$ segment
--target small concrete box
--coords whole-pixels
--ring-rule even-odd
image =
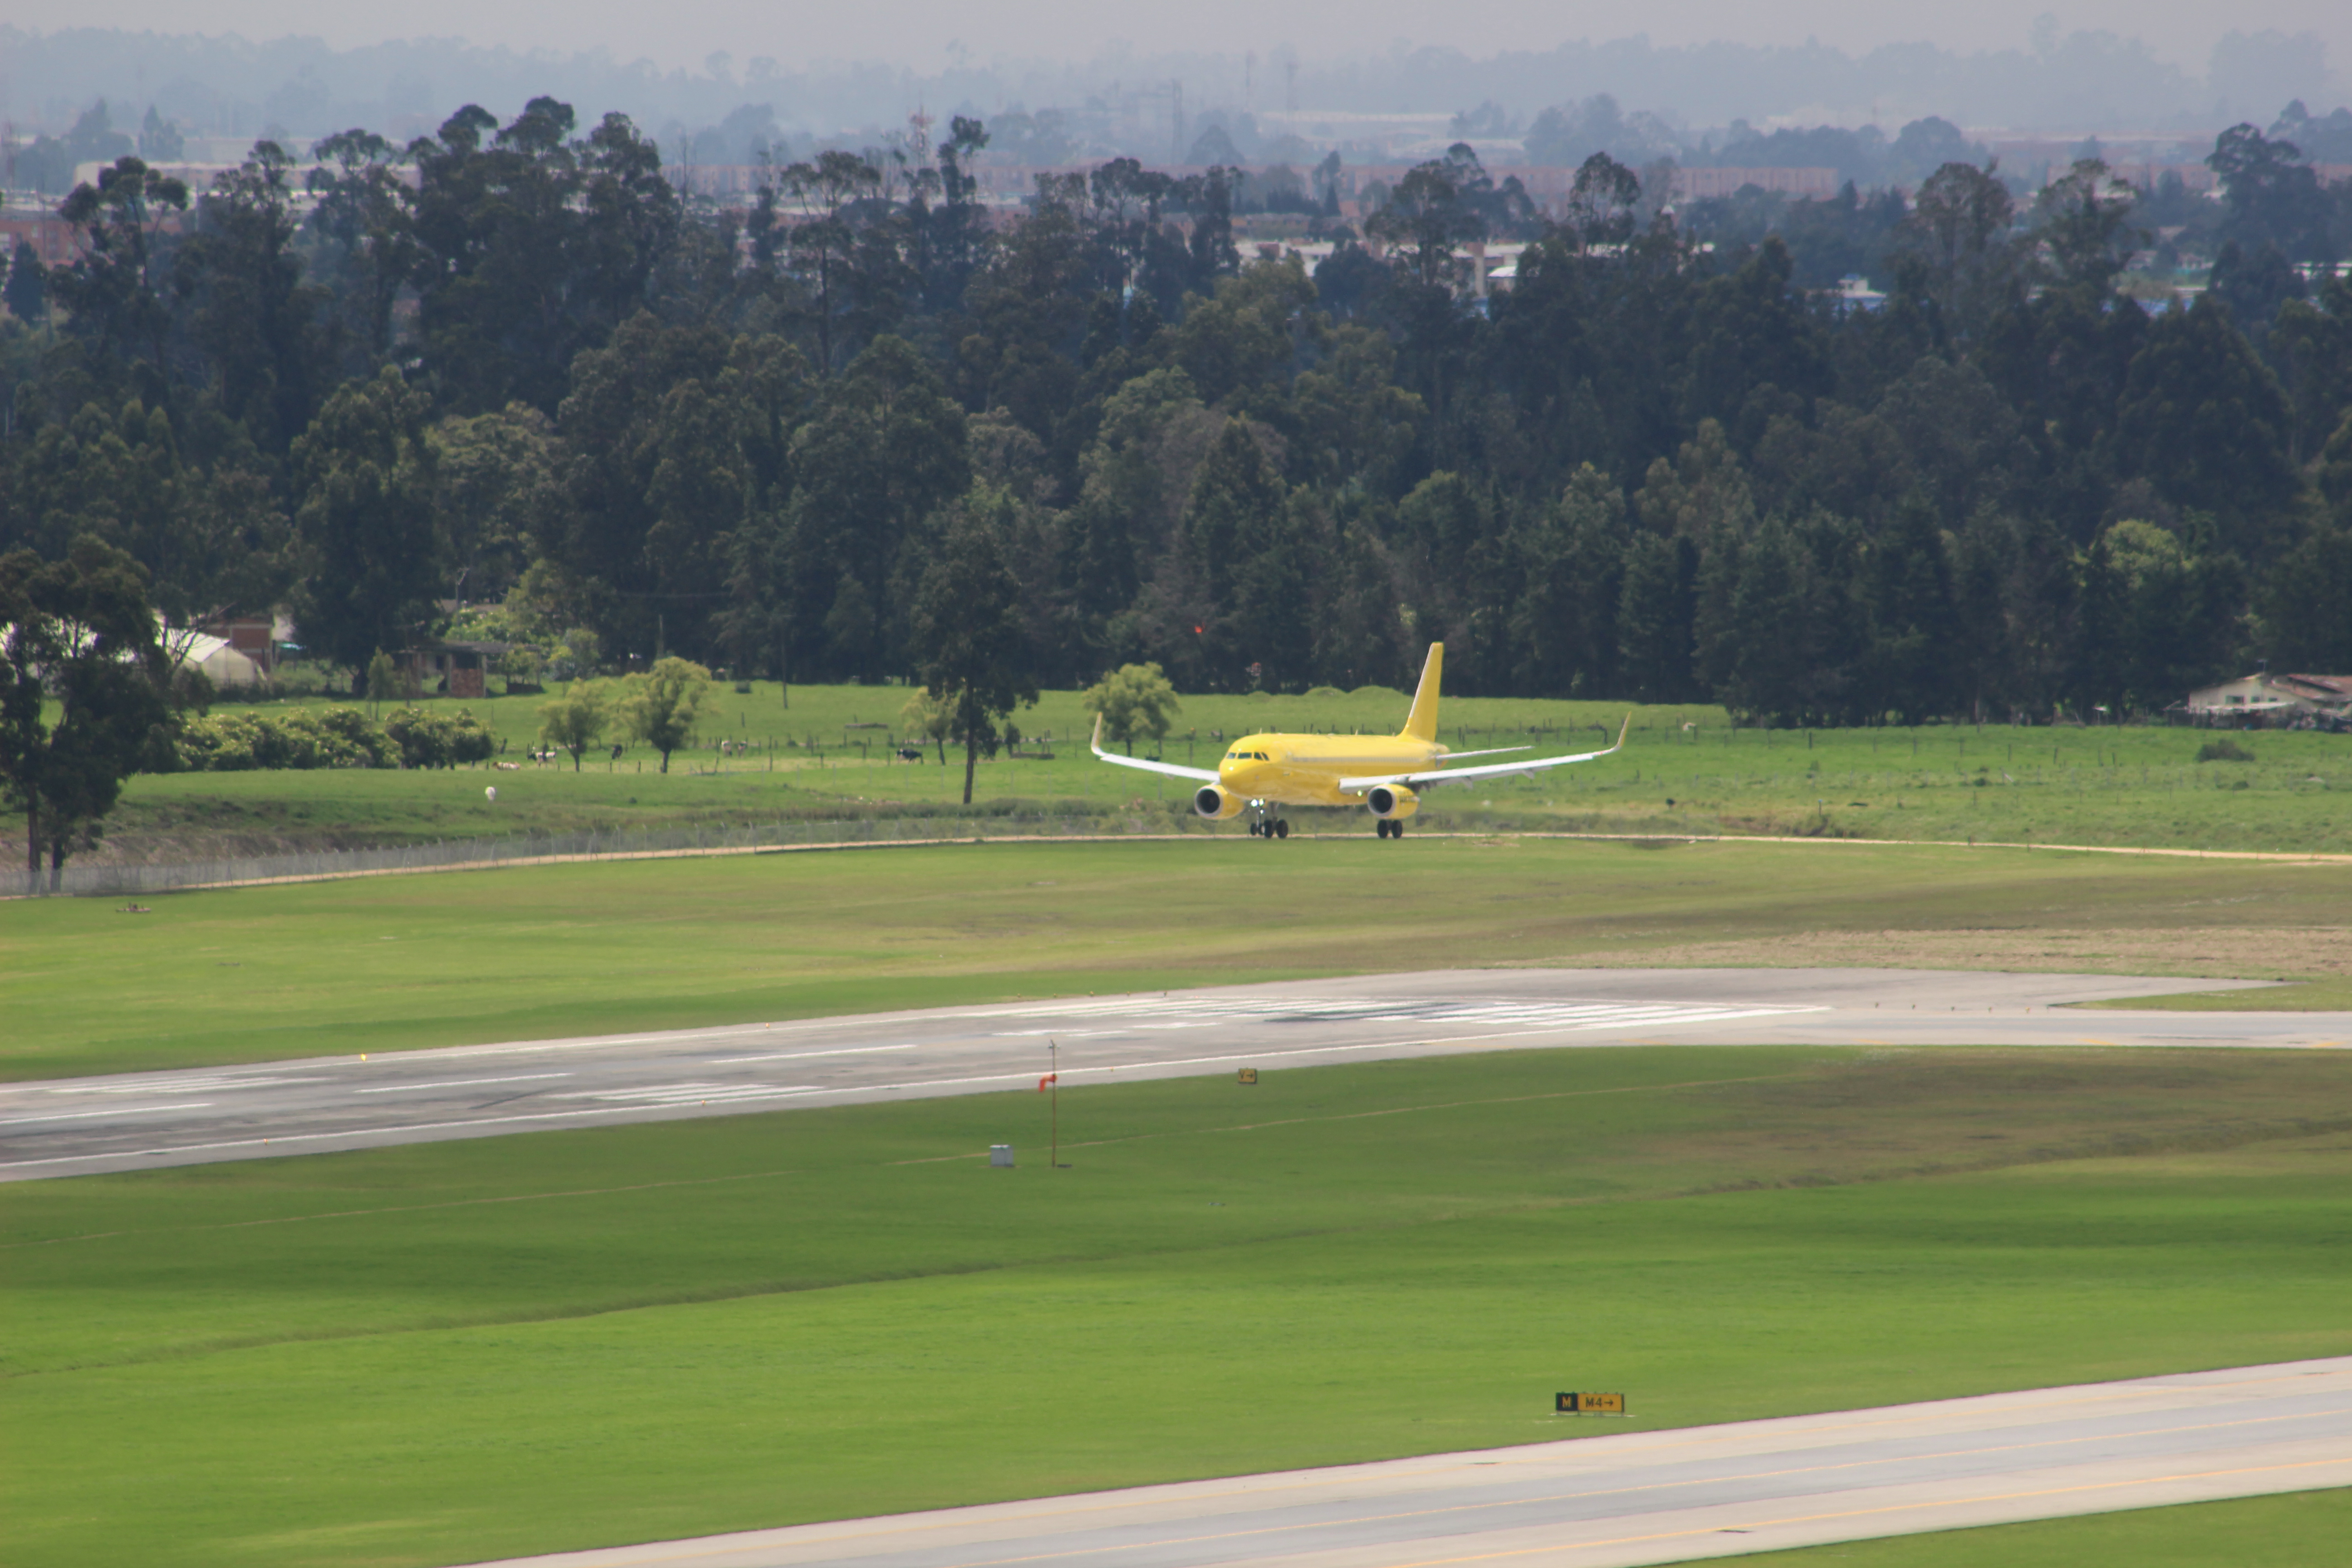
[[[995,1144],[991,1146],[989,1162],[991,1168],[1013,1168],[1014,1164],[1013,1149],[1011,1144]]]

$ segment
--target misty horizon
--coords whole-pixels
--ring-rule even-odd
[[[785,130],[821,136],[898,125],[915,109],[992,115],[1125,104],[1165,94],[1173,118],[1282,121],[1287,113],[1466,116],[1488,109],[1495,122],[1523,125],[1547,109],[1606,92],[1628,111],[1650,114],[1691,142],[1721,127],[1896,126],[1933,115],[1971,129],[2198,136],[2242,119],[2267,124],[2291,100],[2322,115],[2346,100],[2320,33],[2223,32],[2198,71],[2182,68],[2140,39],[2090,29],[2062,33],[2047,15],[2013,47],[1967,51],[1933,44],[1888,45],[1858,53],[1829,43],[1664,45],[1643,37],[1475,52],[1449,46],[1373,46],[1360,34],[1313,49],[1143,51],[1109,47],[1063,59],[961,46],[930,68],[717,49],[693,68],[661,68],[581,35],[568,52],[419,37],[337,48],[311,35],[268,39],[77,27],[42,33],[0,26],[0,112],[17,133],[59,133],[99,98],[119,107],[117,124],[132,122],[151,105],[192,135],[312,137],[356,124],[399,135],[420,133],[467,101],[507,115],[542,91],[670,131],[709,128],[744,107],[765,108]]]

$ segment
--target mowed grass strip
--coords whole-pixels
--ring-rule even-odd
[[[1906,840],[1965,839],[2352,853],[2343,792],[2352,786],[2352,742],[2330,733],[2276,731],[2228,737],[2255,760],[2197,763],[2212,731],[2163,727],[2024,728],[1958,724],[1797,732],[1731,728],[1720,708],[1446,696],[1440,738],[1459,750],[1528,744],[1549,755],[1605,745],[1632,711],[1632,731],[1618,755],[1566,770],[1442,791],[1426,798],[1429,822],[1597,831],[1831,835]],[[613,761],[599,748],[586,765],[427,773],[358,770],[154,775],[132,779],[110,828],[116,854],[165,860],[252,853],[284,844],[378,844],[581,829],[961,811],[961,758],[906,764],[894,757],[907,688],[793,687],[758,682],[745,694],[720,683],[709,692],[697,747],[676,754],[667,775],[642,744]],[[977,800],[1025,811],[1115,813],[1182,826],[1187,786],[1099,763],[1084,744],[1092,722],[1076,690],[1054,690],[1015,717],[1024,734],[1056,738],[981,763]],[[1372,689],[1345,695],[1189,695],[1159,753],[1186,765],[1213,766],[1227,741],[1261,730],[1393,733],[1410,707],[1406,693]],[[425,700],[439,712],[464,707],[497,730],[514,761],[532,747],[543,698]],[[1361,813],[1294,812],[1302,831],[1365,832]],[[314,699],[256,709],[326,705]],[[751,748],[722,755],[722,741]]]
[[[742,1022],[993,1000],[1442,966],[1640,960],[1645,952],[1803,932],[2207,927],[2308,929],[2352,924],[2352,868],[1938,848],[1718,844],[1654,847],[1525,839],[1357,841],[991,844],[464,872],[157,896],[140,915],[101,899],[0,902],[0,1077],[20,1079]],[[2132,973],[2129,958],[2082,966]],[[1795,962],[1836,962],[1814,946]]]
[[[2132,1568],[2305,1568],[2344,1562],[2352,1534],[2352,1491],[2334,1489],[1887,1538],[1739,1556],[1743,1568],[2082,1568],[2090,1564],[2128,1564]]]
[[[1062,1098],[1067,1171],[1043,1168],[1044,1100],[1034,1093],[801,1111],[43,1183],[0,1188],[9,1356],[0,1385],[12,1563],[425,1564],[1061,1491],[1580,1435],[1547,1413],[1556,1387],[1624,1388],[1639,1426],[1676,1426],[2352,1351],[2341,1302],[2352,1277],[2352,1061],[2304,1053],[1933,1052],[1658,1048],[1486,1055],[1269,1073],[1257,1087],[1193,1079],[1074,1090]],[[1024,1163],[991,1172],[982,1150],[1009,1139]]]

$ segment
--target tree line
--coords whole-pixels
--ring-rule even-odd
[[[1556,218],[1461,146],[1403,178],[1360,227],[1314,219],[1338,247],[1317,266],[1243,253],[1234,170],[1177,179],[1127,159],[1048,179],[1010,219],[982,207],[971,173],[990,132],[960,117],[935,148],[826,152],[773,171],[742,210],[681,195],[634,125],[540,98],[506,125],[473,107],[404,148],[359,130],[321,142],[307,167],[270,142],[202,193],[123,156],[65,203],[86,252],[65,268],[11,267],[1,348],[0,543],[55,563],[89,540],[128,554],[172,624],[290,604],[310,651],[351,670],[435,634],[495,638],[561,674],[645,668],[671,655],[743,677],[932,683],[967,694],[978,738],[991,700],[1155,662],[1184,690],[1404,684],[1437,638],[1461,691],[1707,700],[1777,723],[2153,711],[2242,663],[2352,670],[2352,284],[2296,270],[2341,251],[2340,205],[2290,142],[2239,126],[2216,143],[2223,199],[2200,216],[2234,252],[2195,302],[2151,312],[2125,296],[2126,264],[2167,216],[2091,159],[2030,197],[1969,162],[1943,163],[1911,195],[1661,207],[1636,173],[1596,153]],[[1470,242],[1523,242],[1508,289],[1478,289]],[[1822,290],[1832,268],[1881,277],[1883,303]]]

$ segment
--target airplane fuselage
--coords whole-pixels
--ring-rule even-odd
[[[1341,792],[1340,780],[1362,775],[1409,773],[1435,767],[1451,750],[1442,743],[1389,735],[1323,735],[1305,733],[1266,732],[1244,736],[1234,742],[1217,766],[1218,784],[1225,790],[1246,800],[1285,805],[1360,806],[1364,791]]]

